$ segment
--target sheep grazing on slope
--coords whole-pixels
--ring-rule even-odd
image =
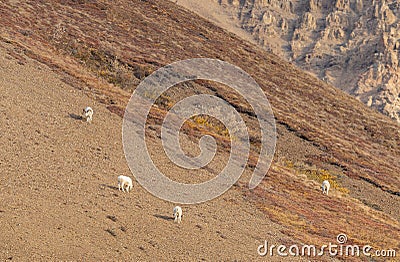
[[[122,191],[125,192],[125,185],[126,187],[126,191],[129,192],[133,187],[132,179],[131,178],[126,176],[121,175],[119,176],[118,177],[118,187],[120,191],[122,187]]]
[[[328,180],[324,180],[322,183],[321,187],[322,191],[322,193],[328,195],[329,190],[330,188],[330,184]]]
[[[182,208],[180,206],[176,206],[176,208],[175,206],[173,210],[174,222],[182,223],[181,222],[182,212]]]
[[[83,109],[83,118],[86,119],[87,122],[91,122],[92,120],[93,113],[93,109],[90,107],[85,107],[87,108]]]

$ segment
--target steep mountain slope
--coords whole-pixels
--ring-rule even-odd
[[[61,77],[42,64],[25,57],[23,65],[5,52],[13,46],[0,44],[0,77],[1,97],[0,101],[1,129],[0,223],[2,227],[0,234],[0,260],[5,261],[52,261],[56,260],[71,261],[88,260],[149,261],[158,258],[162,260],[183,260],[189,256],[194,260],[212,260],[217,257],[224,259],[257,259],[256,247],[268,236],[269,241],[290,241],[289,237],[281,233],[282,227],[268,220],[263,213],[247,203],[239,191],[233,190],[215,201],[195,206],[184,206],[184,216],[182,225],[175,225],[171,219],[173,204],[151,196],[135,182],[133,192],[126,194],[119,192],[117,187],[117,175],[131,175],[123,154],[121,132],[121,119],[107,110],[105,106],[87,97],[84,92],[75,89],[62,81]],[[78,118],[81,108],[90,105],[96,110],[92,124],[87,124]],[[163,162],[168,162],[159,155],[156,159]]]
[[[398,50],[400,46],[398,31],[400,20],[399,1],[352,0],[348,1],[339,0],[333,1],[310,0],[306,1],[289,1],[285,0],[269,1],[254,0],[234,1],[207,0],[200,4],[193,4],[198,1],[182,0],[178,2],[203,14],[214,18],[218,25],[229,28],[241,27],[251,35],[260,45],[286,59],[323,80],[351,94],[369,106],[375,108],[400,122],[399,55]],[[226,12],[215,13],[212,9],[205,10],[200,6],[210,6],[209,2],[220,5]],[[229,16],[233,19],[217,19]],[[207,11],[214,14],[207,15]]]
[[[333,243],[337,234],[343,232],[349,236],[349,243],[370,244],[377,248],[399,248],[399,176],[400,137],[398,125],[345,94],[257,47],[240,39],[193,14],[168,2],[148,1],[66,1],[17,2],[6,1],[1,4],[0,35],[13,66],[3,59],[2,105],[5,124],[11,120],[2,137],[5,145],[2,172],[2,199],[8,199],[1,208],[1,220],[10,227],[1,235],[4,257],[26,258],[26,254],[14,250],[19,244],[39,258],[41,252],[47,258],[68,259],[72,248],[75,259],[93,257],[106,259],[125,258],[126,250],[131,258],[146,259],[161,255],[173,260],[188,256],[196,260],[257,258],[256,248],[266,238],[273,243]],[[122,154],[120,131],[121,120],[107,110],[121,116],[131,92],[143,78],[161,66],[177,60],[195,57],[219,58],[243,68],[255,78],[268,96],[278,123],[278,143],[275,161],[264,182],[255,190],[249,191],[246,186],[255,159],[258,155],[259,133],[251,133],[253,143],[252,154],[244,179],[225,195],[211,202],[186,208],[188,217],[182,231],[170,224],[168,217],[172,205],[152,197],[135,183],[135,194],[121,197],[114,187],[116,174],[130,175]],[[239,109],[252,131],[258,128],[249,106],[229,88],[211,83],[198,81],[172,91],[164,96],[149,122],[148,136],[151,150],[160,166],[165,167],[172,177],[190,177],[190,173],[171,167],[160,149],[159,132],[160,119],[167,109],[184,95],[200,92],[218,95]],[[35,85],[29,77],[32,73],[18,74],[22,69],[15,65],[15,60],[24,67],[32,63],[25,55],[46,64],[56,72],[60,80],[45,79],[51,72],[45,69]],[[88,127],[73,118],[88,103],[95,103],[99,121]],[[337,183],[329,198],[321,197],[318,180],[326,174]],[[26,89],[35,93],[25,102],[27,109],[14,104],[8,97],[24,97]],[[26,120],[11,117],[15,115],[31,116],[38,136],[26,141],[32,134]],[[184,143],[190,148],[197,135],[205,130],[196,124]],[[213,175],[224,162],[218,160],[206,171]],[[36,182],[30,187],[25,180],[15,174],[32,173],[30,180]],[[14,194],[14,184],[24,184],[27,192]],[[48,185],[58,167],[59,183]],[[228,158],[226,148],[222,148],[222,158]],[[27,241],[28,234],[39,241]],[[58,110],[54,118],[51,113],[55,106]],[[177,244],[176,234],[183,234]],[[57,249],[45,249],[46,244]],[[66,87],[58,80],[68,82]]]

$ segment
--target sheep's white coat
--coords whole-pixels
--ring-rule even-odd
[[[181,222],[182,212],[182,208],[180,206],[176,206],[176,208],[175,206],[173,210],[174,222],[182,223]]]
[[[119,176],[118,177],[118,187],[120,191],[122,189],[123,192],[125,192],[125,185],[126,187],[126,191],[129,192],[133,187],[132,179],[131,178],[126,176],[121,175]]]
[[[324,180],[322,183],[321,187],[322,191],[322,193],[328,195],[329,190],[330,188],[330,184],[328,180]]]
[[[90,107],[85,107],[87,108],[83,109],[83,115],[87,122],[91,122],[92,121],[93,113],[93,109]]]

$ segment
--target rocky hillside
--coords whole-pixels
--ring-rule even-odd
[[[400,122],[400,69],[398,64],[400,43],[400,5],[398,1],[354,0],[312,0],[300,1],[278,0],[274,1],[266,0],[211,0],[217,2],[235,17],[235,22],[251,34],[258,43],[267,49],[317,76],[321,79],[353,95],[366,104],[381,111]]]
[[[0,3],[0,145],[0,208],[0,223],[5,229],[0,232],[0,260],[35,261],[73,260],[208,261],[243,261],[270,260],[257,254],[257,247],[266,240],[276,245],[336,243],[336,235],[346,233],[349,244],[370,245],[375,249],[400,249],[400,177],[400,134],[398,125],[387,117],[367,107],[349,95],[316,78],[254,44],[245,41],[187,10],[167,1],[149,0],[125,0],[115,1],[71,0],[23,1],[7,0]],[[220,198],[197,205],[184,205],[184,223],[177,225],[170,220],[173,204],[153,197],[134,180],[134,191],[123,195],[116,186],[116,177],[121,174],[132,176],[123,154],[121,127],[124,110],[132,92],[144,78],[164,65],[183,59],[203,57],[221,59],[242,68],[256,80],[270,101],[276,119],[278,140],[274,160],[263,182],[254,190],[249,190],[248,182],[260,153],[260,128],[251,107],[240,94],[226,86],[206,81],[189,81],[173,87],[159,98],[150,113],[146,127],[146,144],[154,162],[172,179],[188,183],[215,176],[224,167],[229,155],[229,138],[215,121],[205,118],[190,118],[182,128],[182,146],[187,153],[199,153],[198,138],[204,134],[214,135],[218,145],[218,155],[206,166],[197,172],[175,166],[164,152],[160,137],[162,121],[168,110],[179,101],[195,94],[209,94],[223,99],[238,111],[248,127],[251,144],[251,153],[243,177]],[[96,113],[92,125],[81,121],[78,115],[86,105],[92,105]],[[325,178],[333,182],[329,196],[321,195],[320,184]],[[333,261],[332,257],[326,255],[317,261]],[[364,257],[355,257],[353,261],[372,260]],[[275,261],[282,261],[282,257],[274,257]],[[348,262],[352,258],[338,257]]]

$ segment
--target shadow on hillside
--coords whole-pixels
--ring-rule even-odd
[[[113,186],[105,184],[101,184],[102,187],[106,187],[114,190],[118,190],[118,187],[117,186]]]
[[[172,217],[163,215],[155,214],[154,217],[160,218],[166,220],[174,220],[174,218]]]
[[[84,118],[82,116],[72,113],[71,114],[70,112],[69,117],[76,120],[81,120]]]

